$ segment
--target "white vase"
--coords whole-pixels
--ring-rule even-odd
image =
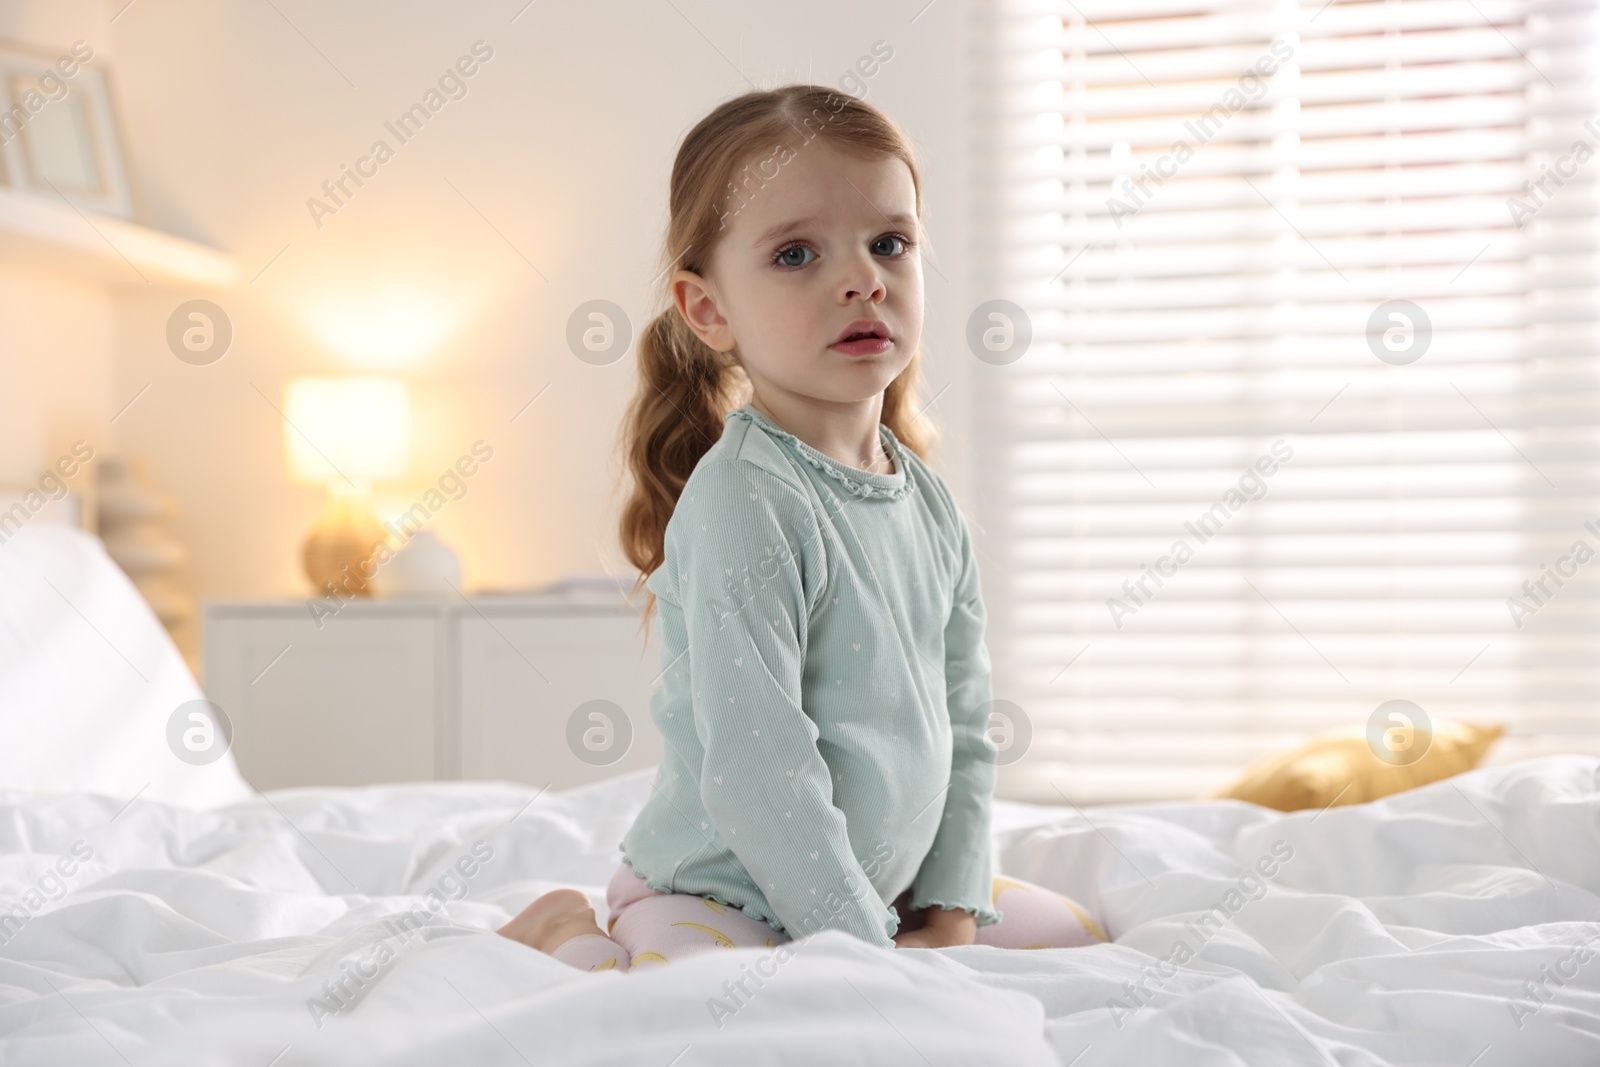
[[[457,554],[439,540],[431,530],[420,530],[413,534],[394,556],[378,567],[371,583],[377,597],[452,596],[461,588],[462,568]]]

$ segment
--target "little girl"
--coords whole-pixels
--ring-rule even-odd
[[[660,612],[663,678],[650,709],[666,745],[650,798],[621,844],[623,859],[608,887],[609,937],[580,891],[548,892],[499,932],[584,970],[628,969],[718,947],[771,946],[829,928],[885,948],[977,944],[1021,948],[1072,947],[1106,937],[1075,903],[1033,884],[991,876],[990,811],[996,753],[986,734],[991,685],[978,571],[968,529],[945,484],[923,461],[927,435],[914,398],[923,312],[919,174],[906,137],[876,108],[814,85],[746,94],[715,109],[686,136],[672,169],[668,249],[672,306],[651,323],[637,344],[640,382],[624,434],[635,487],[622,519],[623,542]]]

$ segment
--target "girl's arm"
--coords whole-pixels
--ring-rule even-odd
[[[986,737],[988,705],[992,698],[990,661],[983,640],[985,614],[976,559],[967,523],[950,501],[960,534],[961,573],[956,585],[953,607],[945,628],[946,696],[953,734],[952,763],[939,831],[913,883],[910,907],[921,908],[936,904],[944,909],[963,909],[976,917],[976,926],[999,922],[1000,914],[992,905],[990,803],[996,780],[995,750]]]
[[[822,929],[839,929],[881,947],[890,947],[899,919],[879,896],[851,848],[844,815],[832,802],[832,776],[817,747],[818,728],[800,705],[809,615],[826,590],[827,566],[820,529],[804,494],[774,473],[747,461],[715,461],[699,470],[680,503],[671,553],[676,559],[688,645],[696,732],[703,747],[701,799],[718,837],[735,854],[767,898],[774,915],[796,939]]]

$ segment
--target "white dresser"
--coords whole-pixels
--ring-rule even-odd
[[[434,779],[505,779],[561,790],[659,763],[662,745],[647,708],[660,672],[659,646],[640,629],[641,612],[616,598],[541,596],[454,598],[446,600],[353,601],[320,622],[302,601],[210,601],[203,606],[203,684],[209,700],[221,707],[233,725],[233,751],[244,776],[259,789],[317,785],[354,785]]]

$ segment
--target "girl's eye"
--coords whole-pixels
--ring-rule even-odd
[[[901,234],[895,233],[881,236],[874,241],[871,247],[874,255],[893,256],[901,255],[911,247],[912,243],[909,238]]]
[[[773,262],[778,265],[786,267],[795,268],[806,265],[810,260],[796,257],[808,254],[814,257],[812,250],[802,244],[795,243],[784,247],[775,254]]]

